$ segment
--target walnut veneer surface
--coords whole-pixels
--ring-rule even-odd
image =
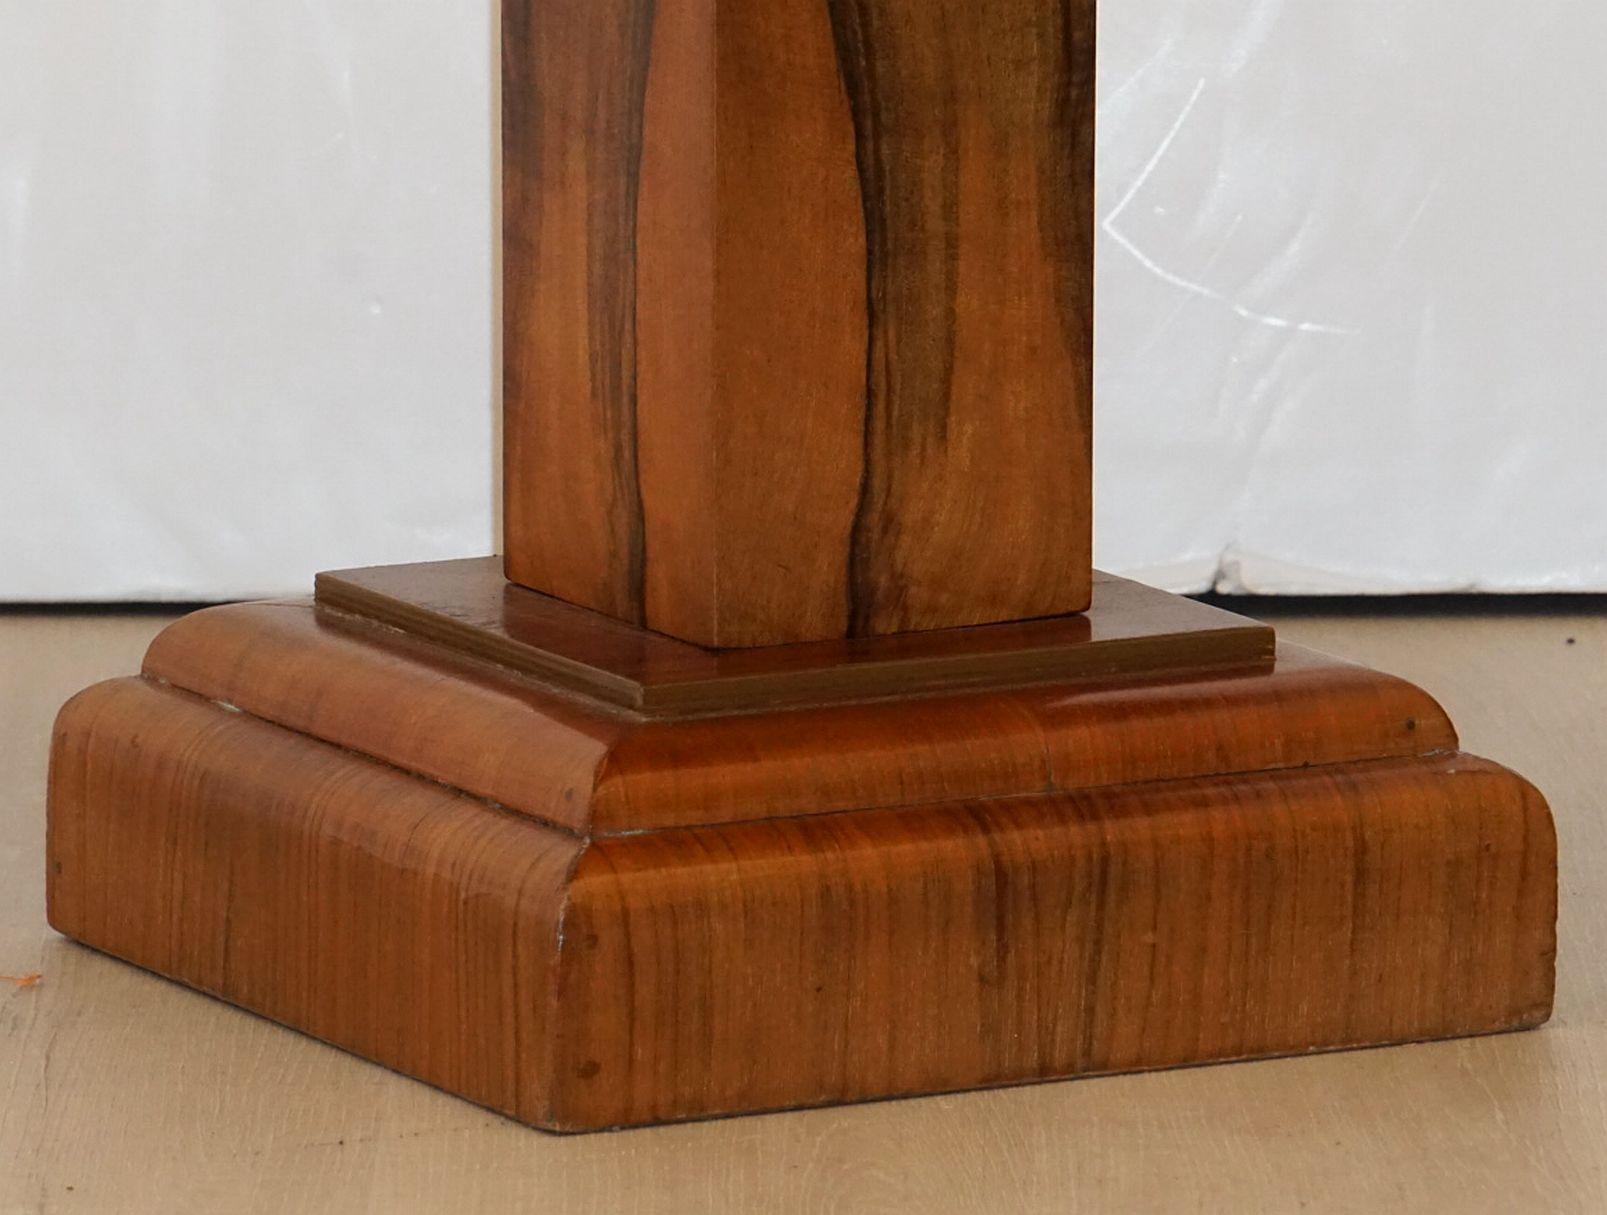
[[[1403,673],[1434,688],[1458,719],[1466,744],[1520,767],[1549,793],[1563,839],[1562,976],[1556,1020],[1544,1031],[1426,1046],[1031,1087],[571,1139],[551,1139],[64,941],[44,928],[42,914],[42,763],[50,722],[60,701],[86,682],[130,670],[161,617],[0,617],[0,665],[12,694],[0,705],[6,851],[0,852],[0,972],[43,977],[31,986],[0,984],[0,1084],[0,1207],[34,1211],[72,1202],[91,1210],[340,1209],[501,1209],[524,1203],[572,1211],[791,1210],[1184,1210],[1213,1209],[1595,1211],[1606,1201],[1607,1109],[1599,1079],[1607,1063],[1607,981],[1594,956],[1607,941],[1601,911],[1607,842],[1593,809],[1602,764],[1583,724],[1607,708],[1607,628],[1598,616],[1284,617],[1282,634]]]
[[[1093,0],[722,0],[676,5],[639,0],[508,0],[502,11],[507,574],[526,586],[702,644],[744,647],[1069,614],[1087,607],[1091,548],[1094,51]]]

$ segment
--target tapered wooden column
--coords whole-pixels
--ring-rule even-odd
[[[504,27],[506,524],[508,577],[550,595],[707,646],[751,646],[950,627],[1080,612],[1089,606],[1094,0],[507,0]]]

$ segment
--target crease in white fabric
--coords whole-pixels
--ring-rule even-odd
[[[1174,287],[1221,304],[1243,319],[1272,328],[1300,333],[1336,336],[1353,336],[1360,331],[1352,328],[1311,320],[1296,320],[1256,310],[1221,292],[1169,270],[1147,254],[1117,226],[1117,222],[1128,209],[1170,151],[1204,92],[1207,82],[1202,76],[1198,81],[1182,110],[1143,168],[1117,203],[1102,221],[1101,228],[1107,235],[1151,273]]]

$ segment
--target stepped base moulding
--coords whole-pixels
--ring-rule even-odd
[[[1556,898],[1555,835],[1544,800],[1518,776],[1459,751],[1453,727],[1431,697],[1402,681],[1286,645],[1272,651],[1270,631],[1229,614],[1102,577],[1083,636],[1057,636],[1055,622],[827,647],[725,656],[639,632],[503,584],[494,562],[326,576],[321,601],[230,606],[189,615],[153,643],[142,676],[92,687],[65,707],[54,738],[47,844],[51,923],[84,943],[536,1126],[575,1131],[1501,1031],[1540,1024],[1551,1011]],[[1101,633],[1100,597],[1144,606],[1146,637]],[[888,695],[887,665],[920,672],[922,694]],[[628,708],[629,687],[687,690],[697,694]],[[607,669],[624,680],[597,694],[584,685]]]

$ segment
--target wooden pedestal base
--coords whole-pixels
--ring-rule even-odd
[[[468,655],[475,651],[306,604],[217,608],[180,621],[153,645],[143,677],[93,687],[64,709],[54,740],[48,846],[50,922],[79,940],[539,1127],[579,1130],[1496,1031],[1539,1025],[1551,1010],[1556,896],[1554,832],[1543,799],[1517,776],[1458,752],[1453,729],[1430,698],[1401,681],[1286,647],[1272,665],[1241,662],[871,701],[657,721]]]

